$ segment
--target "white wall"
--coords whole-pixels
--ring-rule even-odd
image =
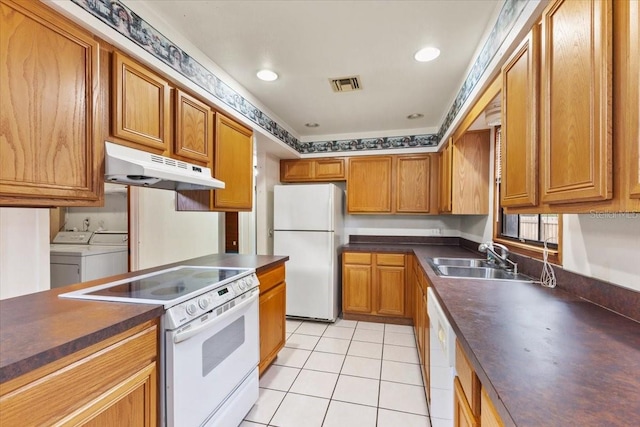
[[[256,220],[256,242],[258,254],[269,255],[273,255],[273,213],[274,209],[273,200],[273,189],[274,185],[279,184],[279,159],[274,156],[267,153],[258,153],[257,158],[257,164],[258,174],[256,177],[256,200],[255,204]]]
[[[0,299],[8,298],[44,290],[50,289],[49,222],[49,209],[17,208],[0,208]]]
[[[130,231],[131,245],[131,270],[138,270],[219,252],[219,214],[215,212],[184,212],[176,211],[176,193],[172,191],[137,187],[130,187],[131,205],[131,227]]]
[[[401,236],[459,236],[460,222],[460,216],[415,216],[393,215],[345,215],[345,235],[348,239],[348,235],[378,235]]]
[[[84,220],[89,218],[89,231],[103,230],[118,231],[128,231],[128,225],[127,186],[125,186],[106,183],[105,186],[111,186],[120,187],[120,192],[105,192],[104,207],[71,207],[67,209],[65,229],[68,230],[76,228],[77,230],[84,231]]]
[[[640,213],[616,214],[609,214],[593,213],[595,214],[563,215],[563,267],[567,270],[616,284],[633,290],[640,291]]]

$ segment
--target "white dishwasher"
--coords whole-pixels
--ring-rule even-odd
[[[431,287],[427,291],[427,311],[430,323],[430,385],[431,407],[431,421],[432,427],[452,427],[454,415],[454,390],[453,386],[455,375],[455,348],[456,336],[445,315]]]

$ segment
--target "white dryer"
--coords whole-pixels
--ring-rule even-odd
[[[88,281],[128,272],[128,233],[115,231],[83,232],[64,231],[57,234],[50,246],[51,287],[54,288],[76,283]]]

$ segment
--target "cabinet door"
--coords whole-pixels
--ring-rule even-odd
[[[341,159],[318,159],[314,160],[315,166],[314,180],[320,181],[341,180],[345,180],[344,159],[340,158]]]
[[[615,6],[628,8],[627,17],[625,24],[629,26],[628,32],[623,29],[623,34],[628,34],[628,38],[625,42],[626,46],[626,57],[628,62],[625,70],[626,74],[624,80],[627,86],[624,92],[629,98],[624,104],[626,135],[624,139],[630,148],[629,159],[629,193],[631,199],[640,199],[640,82],[638,78],[640,74],[640,5],[638,1],[629,1]]]
[[[445,145],[445,147],[440,154],[440,177],[439,200],[439,213],[448,213],[452,211],[452,140],[450,139]]]
[[[403,317],[408,314],[407,305],[411,299],[407,297],[406,289],[405,254],[383,253],[379,253],[375,255],[375,267],[374,272],[373,285],[375,300],[374,306],[376,314],[387,316],[398,316]]]
[[[546,203],[555,203],[606,200],[612,197],[611,144],[611,119],[612,13],[611,0],[591,1],[557,0],[546,8],[542,17],[542,115],[541,119],[542,139],[541,153],[543,190],[542,201]]]
[[[391,213],[392,209],[391,193],[392,189],[392,156],[371,156],[373,157],[349,158],[347,186],[347,209],[349,213]]]
[[[505,207],[537,206],[538,202],[538,110],[539,88],[539,44],[540,30],[538,25],[534,25],[530,33],[521,43],[502,69],[503,88],[502,93],[502,172],[500,189],[501,205]]]
[[[156,397],[157,391],[157,373],[156,364],[152,363],[91,403],[74,414],[75,416],[68,419],[69,425],[80,425],[84,427],[94,427],[125,425],[144,427],[156,427],[157,411]]]
[[[488,214],[489,206],[489,173],[490,151],[490,131],[485,129],[480,131],[468,131],[453,145],[452,174],[451,192],[452,196],[451,205],[453,214]]]
[[[454,427],[479,427],[478,419],[473,414],[465,397],[462,387],[457,376],[454,380]]]
[[[304,182],[312,180],[314,173],[314,162],[309,160],[281,160],[281,182]]]
[[[253,134],[251,130],[216,112],[216,131],[214,161],[214,176],[225,183],[225,190],[215,190],[214,201],[215,210],[226,210],[251,211],[253,196],[253,179],[254,175],[253,162]]]
[[[276,356],[278,351],[285,345],[285,330],[286,290],[285,283],[281,282],[263,295],[261,293],[259,303],[260,331],[260,361],[259,370],[261,374]]]
[[[396,212],[401,213],[429,213],[430,209],[430,165],[431,158],[427,155],[417,155],[415,156],[401,156],[397,158],[396,175]]]
[[[170,133],[170,88],[167,81],[122,54],[115,51],[113,61],[113,76],[114,80],[113,89],[113,132],[116,137],[153,149],[159,152],[168,152]]]
[[[98,102],[99,90],[98,63],[99,45],[91,35],[58,15],[39,2],[17,2],[1,0],[0,9],[0,203],[4,205],[84,206],[101,204],[102,180],[99,174],[99,161],[102,150]]]
[[[481,391],[481,398],[480,425],[483,427],[503,427],[504,424],[501,418],[497,412],[490,398],[484,388]]]
[[[372,265],[353,265],[345,264],[343,270],[343,309],[345,312],[366,313],[373,313],[372,298]]]
[[[181,157],[208,165],[213,161],[213,114],[209,106],[196,99],[180,90],[176,90],[176,111],[174,153]]]

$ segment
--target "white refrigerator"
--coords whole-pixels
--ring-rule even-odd
[[[307,318],[334,322],[340,313],[340,291],[338,271],[338,248],[342,242],[343,214],[343,191],[334,184],[307,184],[303,185],[275,185],[274,190],[274,255],[287,255],[291,258],[286,264],[286,316]]]

